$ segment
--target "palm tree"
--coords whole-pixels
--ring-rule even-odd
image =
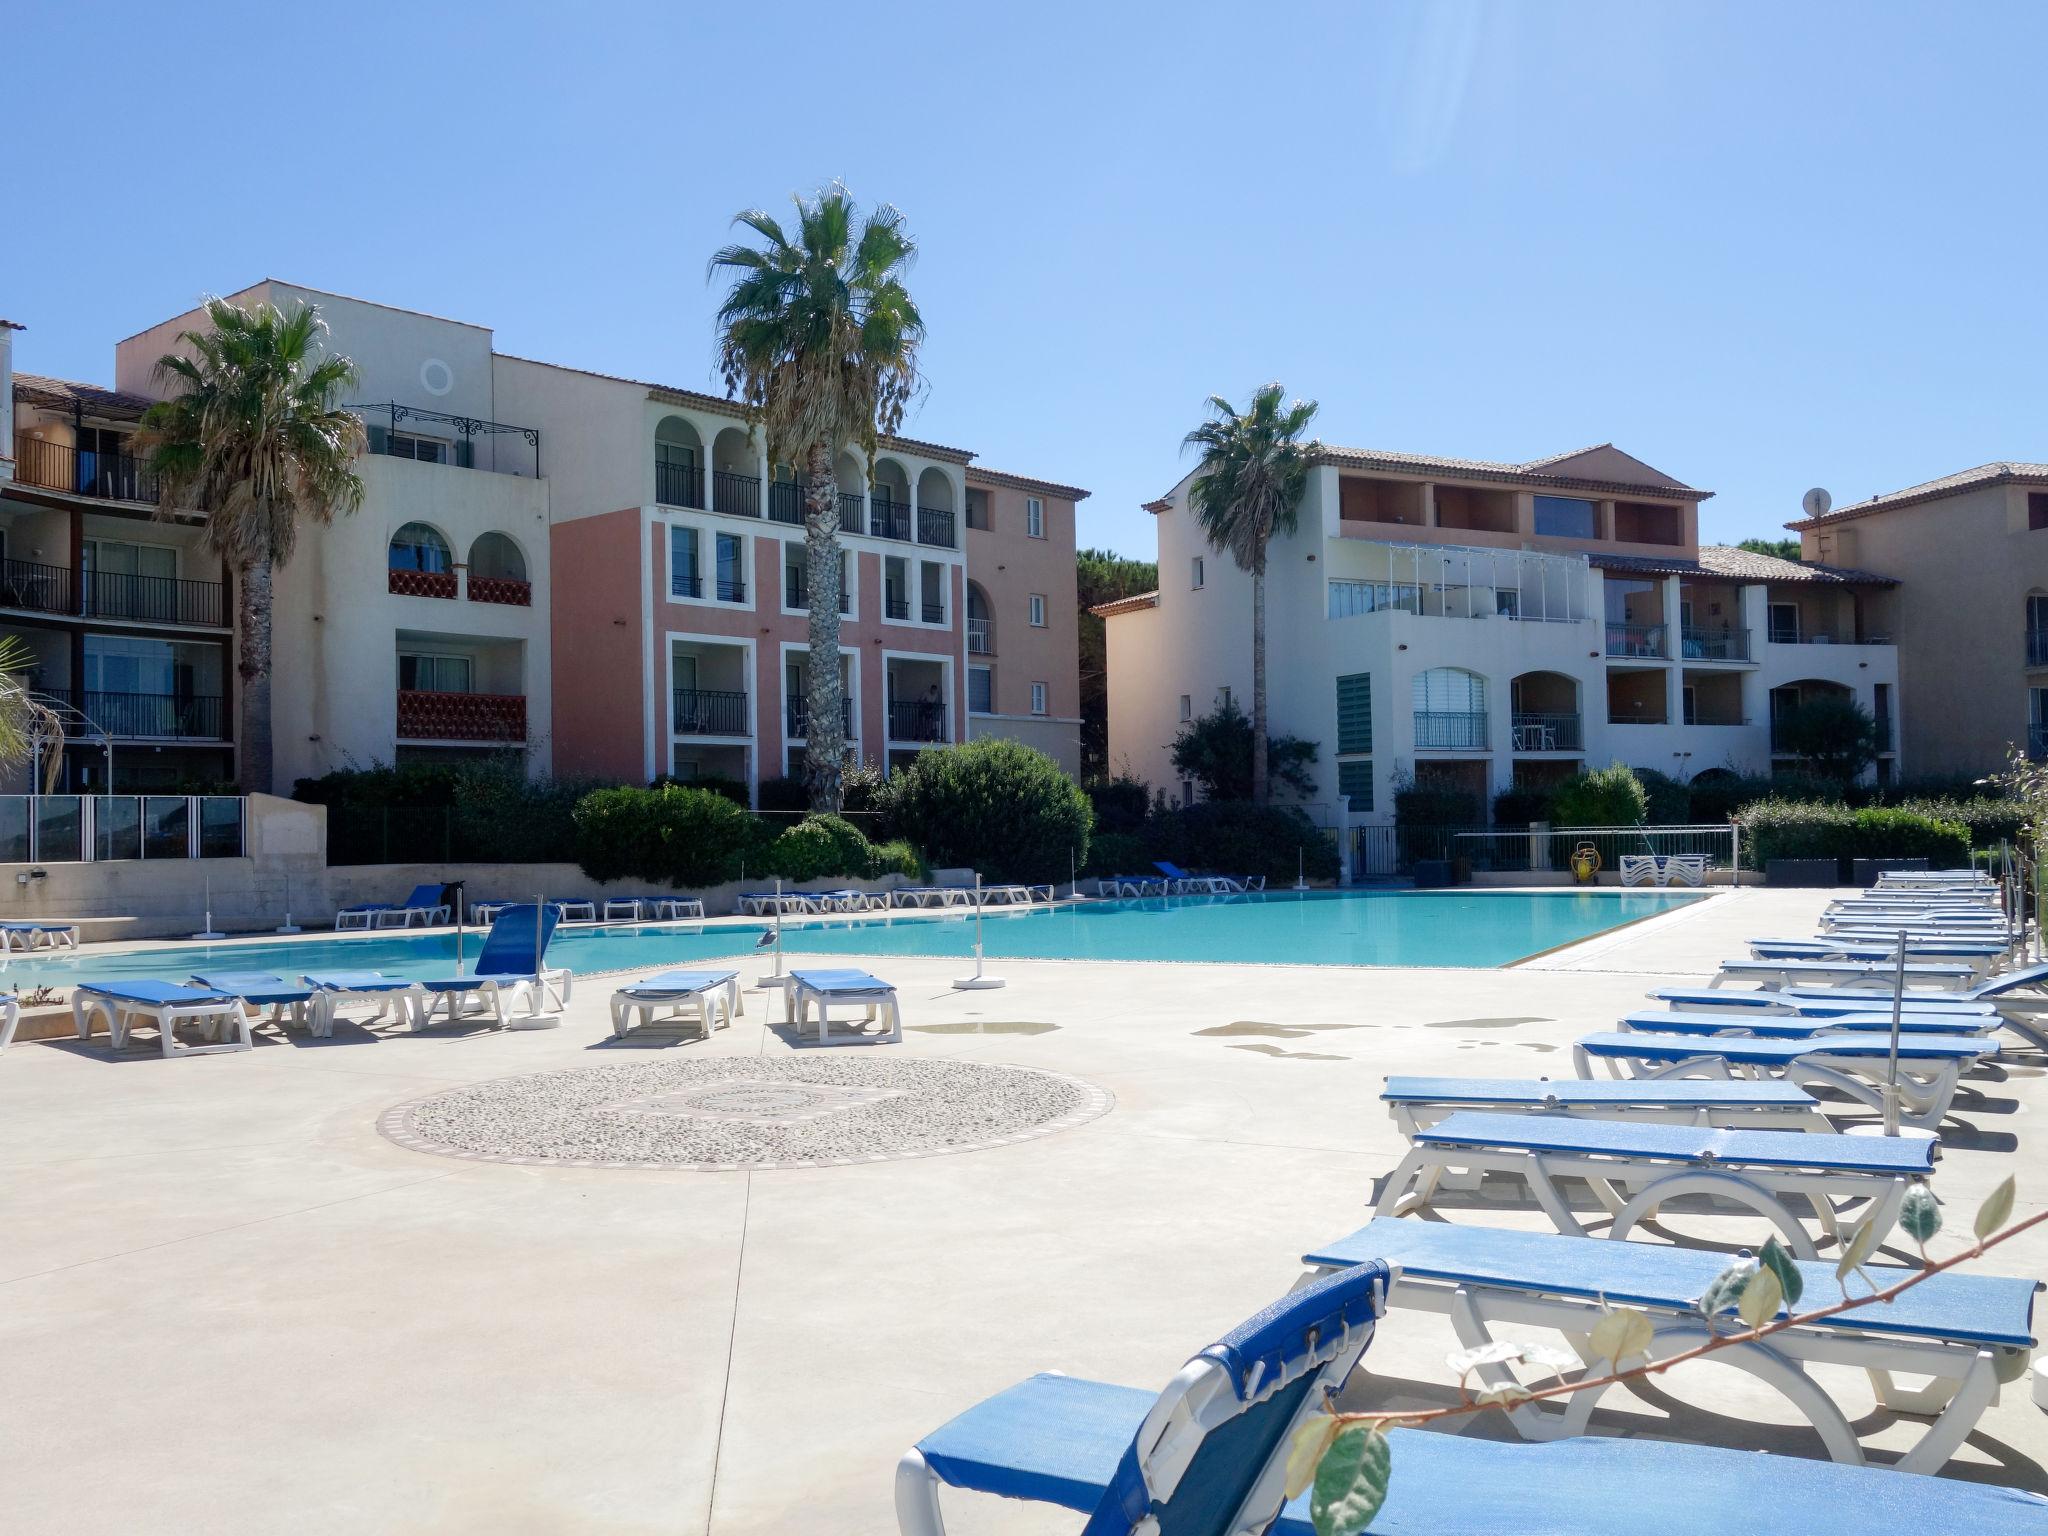
[[[32,693],[28,675],[38,659],[19,636],[0,636],[0,768],[13,767],[41,748],[42,756],[40,781],[31,785],[31,792],[53,793],[62,777],[64,728],[61,719]]]
[[[365,489],[351,463],[365,446],[362,423],[334,402],[359,379],[351,360],[324,353],[327,327],[315,307],[296,303],[286,312],[264,302],[249,310],[218,298],[205,304],[210,329],[180,332],[177,351],[162,356],[155,377],[179,392],[148,410],[140,438],[160,479],[160,516],[185,507],[206,514],[205,542],[237,576],[240,782],[247,792],[272,789],[271,694],[273,571],[292,557],[302,519],[324,526],[360,507]]]
[[[731,244],[711,256],[706,279],[728,271],[733,280],[717,314],[719,363],[729,396],[745,403],[750,423],[764,430],[770,460],[804,467],[808,622],[806,788],[812,809],[837,812],[842,803],[845,748],[839,656],[841,550],[836,455],[843,445],[857,445],[871,466],[879,437],[896,431],[917,382],[916,361],[925,326],[901,278],[916,254],[897,209],[884,205],[864,217],[843,186],[835,184],[809,197],[796,195],[793,234],[763,209],[746,210],[733,220],[761,237],[761,246]]]
[[[1319,409],[1315,402],[1297,400],[1282,406],[1283,388],[1276,381],[1257,390],[1242,415],[1221,395],[1208,398],[1211,418],[1186,435],[1182,446],[1202,452],[1190,494],[1190,506],[1211,547],[1229,554],[1237,566],[1251,574],[1253,595],[1252,744],[1252,791],[1254,803],[1264,804],[1269,796],[1265,584],[1268,542],[1277,534],[1292,534],[1312,462],[1321,444],[1299,438]]]

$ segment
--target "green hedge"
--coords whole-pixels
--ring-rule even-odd
[[[1567,827],[1639,826],[1647,819],[1648,799],[1643,783],[1628,766],[1617,761],[1606,767],[1576,774],[1559,785],[1551,807],[1554,823]]]
[[[1294,881],[1299,868],[1312,880],[1334,880],[1339,872],[1337,851],[1332,839],[1298,810],[1285,806],[1258,807],[1245,802],[1213,801],[1186,807],[1156,807],[1137,831],[1099,834],[1083,874],[1101,876],[1150,873],[1155,860],[1167,860],[1191,869],[1265,877],[1269,884]]]
[[[993,880],[1038,883],[1066,881],[1070,868],[1087,862],[1093,815],[1087,796],[1049,756],[1007,738],[987,738],[924,751],[890,781],[886,796],[885,824],[923,849],[928,864],[939,868],[968,867]]]
[[[437,764],[345,770],[296,781],[292,798],[328,809],[328,863],[335,865],[429,861],[492,863],[566,862],[574,858],[577,840],[573,809],[593,787],[588,781],[528,779],[519,764],[487,763],[472,765]]]
[[[1766,800],[1747,807],[1742,813],[1749,858],[1760,865],[1775,859],[1814,858],[1925,858],[1934,869],[1965,867],[1969,863],[1970,833],[1966,825],[1898,808],[1849,809],[1846,805]]]
[[[859,829],[840,816],[816,815],[782,828],[736,805],[720,792],[667,783],[655,789],[613,788],[588,793],[576,806],[577,862],[595,880],[636,879],[682,888],[699,888],[740,880],[781,878],[795,884],[825,878],[869,879],[896,872],[915,879],[921,870],[917,851],[901,841],[874,846]]]

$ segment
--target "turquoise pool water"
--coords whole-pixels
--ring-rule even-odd
[[[1500,966],[1702,898],[1669,891],[1540,892],[1278,892],[1246,897],[1187,897],[1088,903],[1073,907],[987,913],[981,926],[988,958],[1484,968]],[[16,957],[0,969],[0,986],[70,985],[80,980],[149,976],[176,979],[207,968],[268,971],[288,976],[328,969],[375,969],[402,976],[444,976],[456,970],[456,939],[447,932],[349,937],[326,936],[171,946],[133,953]],[[684,924],[559,929],[548,959],[579,973],[651,970],[746,954],[755,947],[763,925],[712,927]],[[784,921],[785,953],[971,957],[975,927],[972,917],[874,916]],[[472,932],[463,939],[463,958],[473,960],[481,938]]]

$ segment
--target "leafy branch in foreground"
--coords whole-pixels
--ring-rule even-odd
[[[1458,1374],[1459,1403],[1431,1410],[1321,1413],[1297,1429],[1286,1468],[1287,1498],[1311,1489],[1310,1513],[1317,1536],[1360,1536],[1385,1501],[1392,1471],[1387,1429],[1416,1426],[1496,1408],[1506,1409],[1658,1375],[1690,1361],[1855,1309],[1889,1302],[1933,1276],[1966,1262],[2048,1219],[2048,1208],[2008,1225],[2014,1205],[2016,1182],[2010,1175],[1984,1200],[1973,1221],[1974,1245],[1937,1262],[1926,1257],[1926,1244],[1943,1225],[1939,1204],[1924,1184],[1914,1184],[1901,1202],[1897,1224],[1919,1247],[1925,1268],[1879,1289],[1865,1268],[1885,1233],[1872,1214],[1851,1231],[1836,1262],[1836,1279],[1859,1275],[1870,1291],[1803,1313],[1794,1312],[1805,1284],[1795,1261],[1774,1235],[1754,1259],[1738,1259],[1711,1282],[1695,1305],[1710,1330],[1708,1340],[1669,1356],[1622,1369],[1622,1361],[1643,1356],[1655,1337],[1655,1322],[1641,1309],[1606,1307],[1590,1335],[1590,1353],[1611,1365],[1610,1373],[1565,1382],[1563,1372],[1582,1362],[1573,1354],[1541,1345],[1503,1341],[1451,1354],[1447,1361]],[[1472,1393],[1468,1380],[1475,1369],[1518,1362],[1540,1368],[1559,1380],[1533,1389],[1510,1383]],[[1725,1334],[1719,1330],[1731,1310],[1742,1326]]]

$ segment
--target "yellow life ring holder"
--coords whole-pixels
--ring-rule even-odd
[[[1570,867],[1578,883],[1591,883],[1601,867],[1601,859],[1596,847],[1589,841],[1578,844],[1571,857]]]

